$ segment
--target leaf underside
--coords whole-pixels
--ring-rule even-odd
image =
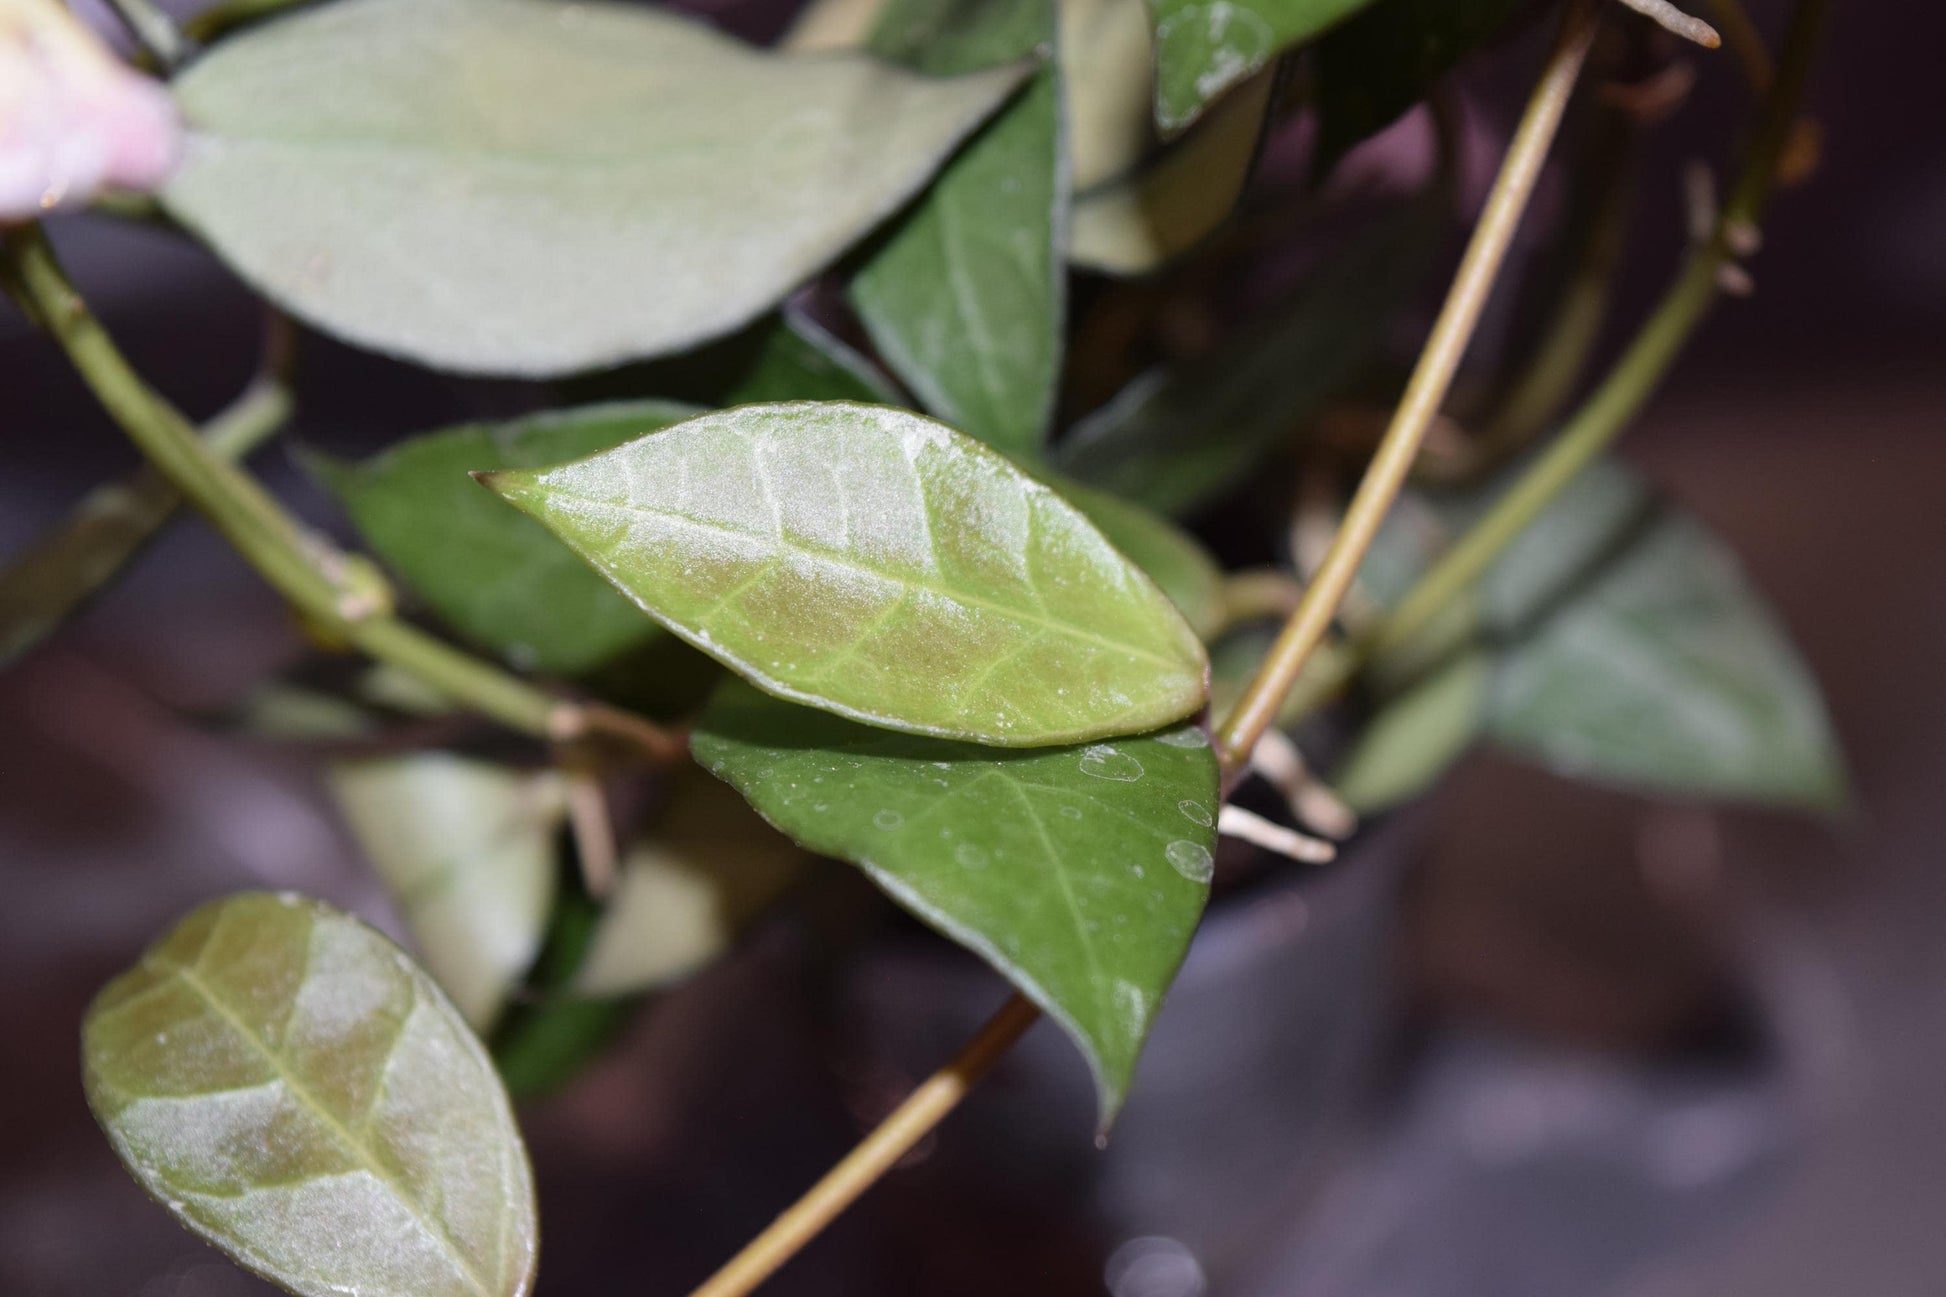
[[[1025,69],[1013,66],[948,80],[916,77],[859,55],[792,57],[744,46],[691,19],[642,7],[515,0],[346,0],[273,22],[221,43],[174,84],[191,131],[184,161],[162,195],[166,206],[257,288],[297,316],[352,341],[448,370],[543,377],[669,353],[730,332],[760,315],[903,204],[1017,85]]]
[[[704,415],[588,459],[548,469],[489,474],[486,484],[541,521],[662,623],[771,693],[890,728],[1010,746],[1036,746],[1152,730],[1194,712],[1205,700],[1206,662],[1194,633],[1163,594],[1076,509],[983,444],[907,411],[842,403],[786,403]]]
[[[692,740],[699,762],[738,788],[765,817],[806,847],[854,862],[907,910],[983,957],[1059,1022],[1084,1052],[1096,1079],[1104,1128],[1122,1103],[1149,1026],[1182,958],[1206,900],[1215,844],[1214,816],[1219,799],[1217,764],[1203,733],[1193,726],[1090,745],[1020,752],[899,734],[789,704],[733,682],[721,689],[699,721]]]
[[[292,896],[246,892],[194,911],[95,999],[83,1024],[84,1076],[89,1104],[136,1181],[187,1226],[250,1269],[306,1297],[358,1292],[369,1297],[518,1297],[530,1289],[538,1251],[532,1177],[507,1098],[482,1047],[429,977],[378,932],[323,904]]]

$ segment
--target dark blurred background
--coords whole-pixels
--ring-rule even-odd
[[[1946,103],[1936,66],[1946,15],[1932,6],[1840,4],[1814,102],[1827,142],[1822,172],[1776,205],[1750,299],[1725,303],[1627,443],[1630,455],[1737,547],[1818,671],[1847,749],[1859,805],[1847,823],[1640,801],[1475,754],[1426,805],[1384,824],[1334,872],[1284,885],[1250,913],[1215,916],[1165,1014],[1128,1118],[1107,1155],[1093,1151],[1081,1061],[1044,1025],[972,1102],[774,1284],[781,1293],[1330,1294],[1334,1297],[1937,1295],[1946,1285],[1946,881],[1946,603],[1938,592],[1946,541]],[[91,993],[177,915],[206,896],[241,887],[297,888],[387,918],[304,761],[193,722],[293,660],[301,645],[274,599],[199,522],[181,521],[105,599],[0,682],[0,1293],[224,1297],[264,1291],[144,1201],[91,1124],[78,1083],[76,1024]],[[524,1112],[542,1190],[545,1294],[681,1293],[794,1196],[1002,997],[995,977],[896,926],[839,968],[823,958],[815,925],[785,917],[683,991],[650,1008],[586,1079]],[[248,376],[257,325],[248,297],[206,257],[167,235],[71,218],[57,232],[81,279],[138,364],[191,412],[215,410]],[[8,471],[0,479],[0,555],[38,534],[91,483],[131,468],[134,456],[50,349],[0,312]],[[349,454],[522,397],[415,372],[318,341],[306,347],[298,436]],[[1676,165],[1716,148],[1742,93],[1725,57],[1661,140],[1621,311],[1634,320],[1670,274],[1682,235]],[[1488,54],[1467,76],[1470,110],[1493,131],[1534,64],[1532,35]],[[258,460],[275,486],[320,520],[331,517],[280,449]],[[761,32],[774,14],[725,11],[726,22]],[[1784,5],[1752,4],[1772,31]]]

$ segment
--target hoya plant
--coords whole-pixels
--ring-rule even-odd
[[[237,741],[300,744],[392,900],[410,950],[316,899],[259,892],[212,898],[103,989],[80,1026],[86,1098],[130,1174],[187,1228],[293,1293],[513,1297],[536,1279],[534,1185],[511,1097],[569,1083],[649,991],[668,993],[819,877],[850,867],[1015,993],[984,1030],[698,1293],[749,1292],[925,1136],[1039,1015],[1058,1023],[1091,1074],[1105,1140],[1210,897],[1247,897],[1253,873],[1318,867],[1481,742],[1580,777],[1664,795],[1835,811],[1843,770],[1813,680],[1725,546],[1610,452],[1718,297],[1746,293],[1766,200],[1814,171],[1817,136],[1802,107],[1825,0],[1797,0],[1769,34],[1728,0],[1702,19],[1647,0],[818,0],[763,44],[666,8],[575,0],[227,0],[180,23],[145,0],[116,0],[127,59],[49,0],[0,0],[0,281],[149,462],[139,477],[104,486],[0,573],[0,655],[26,655],[187,505],[285,599],[315,662],[236,691]],[[133,368],[62,266],[63,211],[160,225],[217,257],[269,307],[261,376],[200,424]],[[426,430],[366,459],[307,437],[291,364],[314,333],[457,377],[524,380],[510,418]],[[1637,162],[1643,139],[1674,121],[1692,147],[1686,255],[1669,269],[1620,255],[1631,223],[1668,222],[1679,180]],[[280,434],[342,512],[337,526],[303,522],[244,463]],[[1532,88],[1501,140],[1474,53]],[[1739,81],[1747,118],[1719,121],[1685,107],[1695,78]],[[1645,319],[1610,309],[1619,279],[1671,281]]]

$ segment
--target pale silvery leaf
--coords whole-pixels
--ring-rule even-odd
[[[859,55],[790,56],[748,48],[694,21],[647,7],[531,0],[347,0],[274,22],[225,42],[178,79],[177,97],[192,128],[185,162],[163,195],[172,212],[207,239],[248,281],[300,317],[350,340],[446,369],[532,376],[558,374],[676,351],[728,333],[764,312],[910,198],[957,145],[1019,84],[1019,66],[950,79],[919,78]]]
[[[338,763],[329,770],[329,784],[355,840],[392,896],[430,971],[476,1031],[488,1029],[538,952],[559,878],[558,832],[566,815],[566,788],[554,771],[520,771],[439,751]]]
[[[698,417],[568,465],[485,475],[483,482],[547,526],[653,616],[678,634],[770,692],[875,725],[1009,746],[1039,746],[1150,730],[1195,712],[1205,700],[1206,661],[1195,634],[1163,594],[1074,507],[984,444],[908,411],[836,402],[748,406]]]
[[[178,157],[180,133],[174,108],[162,87],[124,66],[62,5],[49,0],[0,0],[0,221],[30,220],[54,209],[85,205],[106,188],[145,190],[161,183]]]
[[[191,914],[97,996],[83,1024],[84,1079],[90,1106],[136,1181],[190,1229],[253,1271],[305,1297],[519,1297],[530,1290],[538,1256],[532,1176],[510,1105],[484,1049],[433,981],[381,934],[324,904],[293,896],[245,893],[211,903]]]

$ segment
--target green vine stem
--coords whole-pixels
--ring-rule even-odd
[[[1217,748],[1229,773],[1245,765],[1257,740],[1273,722],[1330,627],[1385,516],[1409,475],[1426,432],[1438,413],[1488,299],[1598,30],[1600,14],[1592,0],[1570,0],[1553,53],[1526,109],[1448,295],[1391,422],[1355,494],[1326,556],[1260,669],[1219,730]]]
[[[127,479],[101,485],[88,492],[55,527],[44,534],[0,574],[0,667],[10,664],[46,638],[111,579],[172,516],[182,497],[159,471],[147,465]],[[213,454],[230,461],[244,458],[288,422],[293,406],[289,380],[292,350],[291,325],[273,311],[260,372],[231,405],[203,426],[200,436]]]
[[[143,382],[71,284],[39,225],[9,228],[0,239],[0,277],[28,315],[59,343],[96,397],[176,491],[203,514],[245,559],[312,625],[366,654],[413,674],[457,702],[519,732],[554,741],[575,741],[599,735],[619,737],[659,762],[679,758],[687,747],[682,738],[638,717],[597,705],[564,701],[391,615],[389,593],[373,565],[302,529],[250,475],[212,450],[182,415]]]
[[[1310,671],[1282,708],[1278,723],[1292,724],[1335,695],[1372,659],[1407,645],[1429,628],[1453,599],[1472,587],[1505,550],[1589,464],[1610,447],[1652,396],[1718,296],[1724,270],[1757,243],[1757,221],[1777,183],[1778,169],[1791,145],[1830,0],[1800,0],[1783,53],[1779,70],[1731,196],[1708,237],[1693,248],[1678,278],[1599,387],[1483,517],[1434,563],[1385,619]]]

